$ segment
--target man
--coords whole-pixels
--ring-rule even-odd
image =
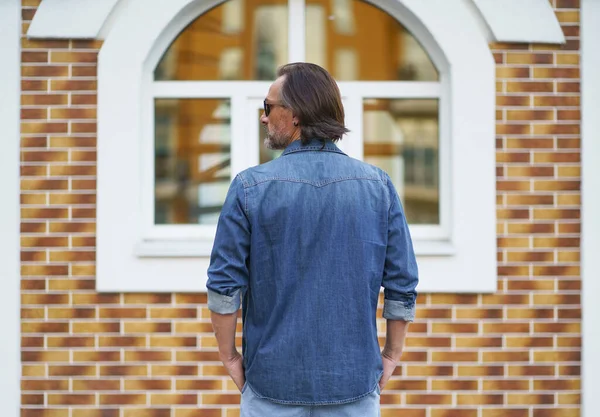
[[[222,361],[229,374],[242,393],[240,417],[333,416],[379,416],[379,394],[392,374],[401,355],[408,324],[414,319],[417,279],[417,267],[410,236],[399,198],[388,175],[379,169],[346,156],[334,143],[347,132],[339,89],[328,72],[315,64],[295,63],[282,66],[266,97],[261,122],[267,130],[266,147],[285,150],[277,160],[242,171],[232,182],[220,216],[208,274],[208,303]],[[381,353],[378,345],[376,318],[378,296],[383,285],[385,297],[383,315],[387,320],[386,344]],[[235,333],[240,303],[243,317],[243,358],[235,348]]]

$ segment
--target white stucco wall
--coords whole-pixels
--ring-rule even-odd
[[[3,201],[0,205],[0,280],[2,287],[0,294],[0,333],[2,337],[0,344],[0,408],[2,416],[11,417],[19,417],[20,397],[20,349],[19,336],[20,324],[19,301],[19,146],[20,42],[20,0],[0,0],[0,49],[3,59],[0,65],[0,143],[2,151],[0,153],[0,193],[3,197]]]

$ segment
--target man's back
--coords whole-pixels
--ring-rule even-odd
[[[234,181],[224,207],[209,271],[209,291],[228,298],[243,295],[243,352],[246,381],[258,396],[282,403],[299,404],[329,404],[351,402],[369,394],[375,389],[383,371],[375,321],[379,292],[382,285],[386,288],[386,297],[394,301],[396,310],[404,307],[409,319],[414,303],[417,270],[409,234],[397,195],[387,175],[379,169],[346,156],[330,141],[314,141],[303,147],[300,141],[292,142],[278,159],[240,173]]]

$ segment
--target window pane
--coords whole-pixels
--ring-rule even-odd
[[[270,149],[265,146],[266,132],[266,128],[259,121],[258,125],[259,133],[258,131],[259,144],[258,142],[259,150],[259,163],[262,164],[270,161],[277,158],[282,154],[283,150],[274,150]],[[258,118],[260,121],[260,117],[264,112],[262,108],[258,110]]]
[[[243,0],[229,0],[200,16],[183,30],[166,51],[155,70],[155,80],[274,80],[277,67],[286,63],[288,58],[288,11],[287,0],[270,0],[266,3],[247,2]]]
[[[358,0],[307,0],[306,21],[306,54],[307,60],[323,66],[339,81],[396,81],[400,80],[435,81],[439,79],[438,72],[425,51],[412,35],[394,18],[371,4]]]
[[[216,224],[230,183],[230,150],[231,144],[230,101],[223,99],[155,99],[155,224]]]
[[[439,144],[438,99],[419,100],[399,99],[366,99],[363,101],[364,155],[365,161],[381,168],[389,174],[404,206],[406,216],[410,224],[439,224]]]

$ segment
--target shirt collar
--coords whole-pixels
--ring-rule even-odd
[[[302,145],[302,141],[299,139],[292,142],[287,146],[282,154],[284,156],[291,153],[311,151],[319,151],[340,153],[345,155],[345,153],[338,148],[333,141],[329,140],[325,140],[313,139],[306,145]]]

